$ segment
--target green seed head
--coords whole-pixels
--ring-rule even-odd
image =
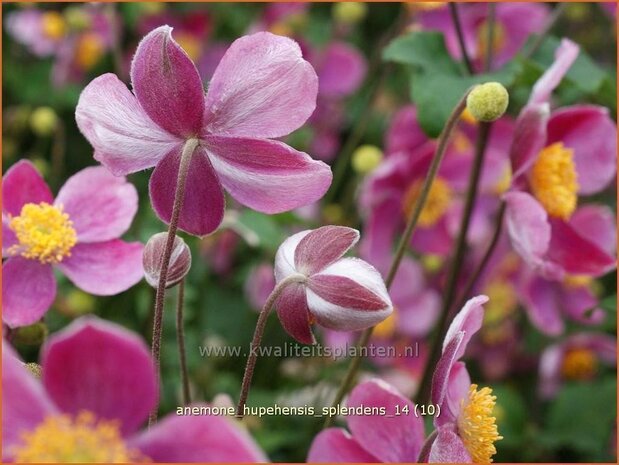
[[[467,98],[467,108],[476,120],[484,122],[491,122],[501,117],[505,112],[508,106],[509,100],[509,94],[503,85],[497,82],[489,82],[477,86],[472,89]]]

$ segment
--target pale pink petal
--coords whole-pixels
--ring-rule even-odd
[[[298,273],[295,266],[295,254],[297,246],[304,237],[312,231],[310,230],[306,230],[297,233],[287,238],[279,247],[275,259],[275,277],[277,282],[294,273]]]
[[[200,131],[204,110],[204,92],[201,80],[196,67],[187,54],[172,37],[172,28],[168,26],[161,26],[144,37],[139,44],[131,64],[131,81],[137,99],[148,115],[157,125],[169,132],[183,138],[196,137]]]
[[[565,147],[574,151],[574,159],[578,177],[579,193],[583,195],[590,195],[601,191],[608,187],[616,178],[617,162],[617,131],[616,124],[611,118],[608,111],[605,107],[590,105],[576,105],[555,111],[548,122],[548,145],[560,141]]]
[[[443,352],[450,340],[460,333],[464,334],[460,346],[455,356],[457,360],[462,357],[469,342],[473,335],[481,328],[483,320],[484,312],[483,304],[487,303],[489,299],[486,295],[479,295],[468,300],[460,311],[453,319],[446,333],[443,345]]]
[[[224,213],[225,201],[220,181],[203,149],[199,146],[192,156],[186,183],[184,203],[180,215],[178,227],[185,232],[197,236],[204,236],[214,231],[221,223]],[[149,189],[152,206],[160,219],[166,223],[170,222],[172,214],[181,156],[180,148],[169,153],[156,167],[150,179]]]
[[[471,463],[472,461],[471,457],[459,436],[448,427],[441,427],[436,438],[432,445],[427,463]]]
[[[20,438],[23,433],[32,430],[48,416],[57,413],[57,409],[53,404],[41,385],[24,366],[11,346],[3,338],[2,347],[2,442],[3,458],[10,458],[11,447],[20,443]]]
[[[56,294],[56,282],[51,265],[43,265],[36,260],[27,259],[20,257],[14,257],[8,259],[2,266],[2,318],[4,323],[11,327],[16,327],[30,325],[42,318],[54,301]]]
[[[367,328],[375,325],[387,318],[393,312],[393,307],[385,285],[379,272],[373,267],[362,260],[355,258],[343,258],[330,265],[317,274],[312,276],[308,282],[307,297],[308,305],[311,313],[321,325],[330,329],[350,331],[354,331]]]
[[[138,283],[143,277],[142,257],[143,245],[137,242],[129,243],[116,239],[104,242],[87,244],[78,244],[72,248],[71,255],[58,264],[58,268],[79,288],[94,295],[113,295],[121,293]]]
[[[138,195],[134,186],[126,181],[125,177],[117,177],[113,175],[104,167],[89,167],[70,177],[59,191],[55,204],[63,206],[63,210],[68,214],[75,230],[79,243],[99,242],[118,238],[128,230],[137,211],[138,205]]]
[[[564,354],[564,344],[558,343],[547,347],[541,354],[539,364],[539,380],[538,391],[543,398],[550,398],[554,396],[560,387],[561,381],[561,376],[560,372],[562,359]]]
[[[471,384],[471,380],[466,365],[459,361],[454,363],[450,371],[449,376],[445,400],[441,406],[441,415],[434,417],[434,425],[439,426],[456,420],[460,414],[463,400],[467,398]]]
[[[509,153],[511,162],[512,176],[512,180],[514,181],[528,170],[535,161],[540,152],[546,145],[547,125],[550,115],[549,105],[545,103],[541,104],[527,105],[517,118],[514,134]]]
[[[448,383],[451,370],[457,360],[457,356],[464,337],[464,332],[459,332],[449,339],[447,345],[443,347],[442,355],[436,365],[433,375],[431,389],[431,399],[433,404],[439,405],[443,404],[448,391]],[[447,414],[450,412],[442,412]],[[451,419],[452,417],[447,417]]]
[[[377,463],[379,460],[360,446],[358,442],[346,431],[340,428],[329,428],[320,432],[314,439],[309,449],[307,460],[308,463]]]
[[[347,407],[382,407],[386,410],[384,415],[352,415],[348,417],[348,425],[356,441],[367,451],[383,462],[416,462],[423,443],[424,429],[422,418],[415,416],[413,403],[399,393],[390,385],[381,380],[375,379],[360,384],[353,389],[347,402]],[[408,408],[409,414],[401,414]],[[395,414],[400,411],[400,415]]]
[[[535,104],[548,102],[553,91],[557,87],[576,59],[579,53],[579,46],[568,39],[563,39],[555,52],[555,59],[553,63],[536,83],[533,88],[529,101],[530,104]]]
[[[306,275],[310,275],[320,271],[344,255],[359,239],[359,232],[352,228],[341,226],[323,226],[312,231],[301,239],[295,251],[295,268]]]
[[[559,305],[556,283],[549,281],[537,276],[531,276],[523,282],[519,289],[519,293],[521,297],[524,307],[533,325],[545,334],[555,336],[561,334],[564,329],[562,311]]]
[[[570,226],[582,237],[597,245],[609,254],[615,254],[617,249],[616,232],[616,218],[611,208],[603,205],[593,205],[589,204],[578,208],[569,221]]]
[[[165,463],[217,463],[240,462],[244,463],[267,462],[267,458],[244,428],[232,420],[221,416],[213,415],[197,415],[179,416],[172,414],[165,417],[150,429],[140,434],[130,442],[131,446],[137,448],[146,456],[154,462]],[[189,407],[199,408],[206,405],[194,404]]]
[[[297,151],[279,141],[208,136],[205,140],[205,148],[224,188],[238,201],[244,205],[261,212],[272,214],[291,210],[317,201],[325,194],[331,184],[332,176],[330,167],[321,161],[315,161],[305,153]]]
[[[331,42],[327,48],[323,51],[316,65],[319,79],[319,94],[330,97],[339,97],[346,96],[356,91],[361,84],[366,74],[367,68],[366,60],[358,50],[344,42]]]
[[[206,109],[204,121],[204,129],[207,133],[231,136],[272,138],[284,136],[302,126],[315,109],[318,86],[318,79],[312,66],[303,59],[300,47],[293,40],[266,32],[261,32],[242,37],[234,41],[220,62],[210,82],[206,99]]]
[[[3,258],[9,257],[9,249],[14,245],[18,244],[18,241],[14,233],[10,228],[8,224],[9,220],[10,219],[3,214],[2,219],[2,254]]]
[[[591,325],[601,323],[604,319],[606,313],[602,309],[598,308],[599,300],[588,286],[580,286],[576,287],[564,286],[560,295],[560,300],[559,304],[567,316],[578,323]]]
[[[310,327],[310,315],[308,307],[306,292],[304,285],[297,283],[293,283],[288,285],[278,298],[275,305],[278,317],[282,325],[288,334],[298,341],[305,344],[314,344],[315,340]]]
[[[45,202],[49,204],[53,203],[53,197],[51,191],[34,165],[29,160],[20,160],[7,170],[3,177],[2,184],[2,211],[14,216],[19,215],[23,206],[27,203],[37,203]]]
[[[42,349],[43,383],[50,396],[61,409],[72,414],[85,410],[94,413],[98,418],[114,420],[120,420],[121,431],[126,435],[136,430],[147,418],[148,414],[155,405],[158,394],[154,366],[147,346],[138,336],[122,327],[96,318],[85,317],[75,321],[66,329],[52,336]]]

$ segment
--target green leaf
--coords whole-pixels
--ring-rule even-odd
[[[391,61],[407,65],[418,67],[427,72],[440,72],[450,74],[460,74],[462,70],[460,66],[449,54],[446,48],[444,38],[442,33],[433,31],[418,31],[397,38],[390,43],[383,51],[383,59],[387,61]]]
[[[607,311],[615,313],[617,312],[617,294],[610,296],[603,299],[600,304],[601,308]]]
[[[283,233],[274,217],[247,209],[242,211],[238,219],[238,223],[245,228],[258,239],[258,246],[267,248],[272,250],[276,250],[284,239]],[[237,231],[242,233],[246,231]]]

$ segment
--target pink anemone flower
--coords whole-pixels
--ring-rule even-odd
[[[507,230],[514,248],[531,268],[547,279],[560,280],[567,274],[601,276],[615,267],[615,255],[603,244],[609,234],[615,235],[606,214],[602,209],[578,208],[578,196],[595,194],[609,186],[616,177],[616,127],[606,108],[593,105],[577,105],[561,109],[550,114],[548,101],[553,90],[557,86],[578,55],[578,46],[565,38],[557,49],[555,62],[535,84],[529,101],[519,116],[510,154],[513,175],[512,190],[504,195],[507,204],[506,217]],[[603,226],[599,235],[593,224]]]
[[[351,228],[339,226],[326,226],[313,230],[303,231],[293,235],[283,242],[277,252],[275,260],[275,275],[276,283],[296,275],[299,279],[285,287],[275,304],[278,316],[285,330],[298,341],[309,345],[315,342],[311,329],[311,324],[316,321],[323,327],[340,331],[355,331],[373,326],[387,318],[392,313],[392,303],[380,273],[373,267],[364,261],[357,258],[341,258],[359,240],[359,232]]]
[[[600,362],[612,368],[616,367],[617,351],[617,345],[616,338],[602,333],[576,333],[566,338],[562,341],[546,348],[541,356],[539,366],[539,394],[545,398],[551,398],[555,396],[564,381],[569,380],[579,380],[584,381],[593,379],[597,375],[600,368]]]
[[[2,182],[3,257],[7,258],[2,267],[2,283],[3,321],[11,327],[29,325],[39,320],[53,303],[56,293],[56,282],[53,269],[58,269],[80,289],[95,295],[114,295],[126,290],[141,280],[143,274],[141,260],[143,245],[137,242],[128,243],[118,239],[130,226],[138,207],[138,196],[135,188],[122,177],[115,177],[102,167],[87,168],[70,177],[54,198],[49,188],[31,162],[22,159],[7,171]]]
[[[302,58],[299,46],[290,39],[263,32],[240,38],[231,45],[216,69],[205,96],[199,73],[185,52],[173,39],[171,27],[163,26],[146,35],[138,47],[131,66],[132,93],[114,74],[105,74],[92,81],[81,94],[76,111],[76,118],[79,128],[95,149],[95,158],[115,174],[121,175],[156,166],[149,183],[151,202],[158,216],[165,222],[170,222],[182,150],[187,141],[199,141],[191,157],[184,203],[179,222],[179,228],[198,237],[214,231],[222,221],[224,209],[223,187],[240,203],[253,209],[272,214],[290,210],[318,200],[330,186],[332,174],[328,166],[272,138],[282,137],[301,126],[314,111],[318,84],[317,76],[310,64]]]
[[[43,347],[41,359],[42,377],[41,382],[32,376],[7,342],[2,345],[2,441],[3,459],[18,462],[92,462],[111,463],[148,461],[174,463],[186,462],[265,462],[266,458],[246,432],[223,416],[170,414],[148,430],[138,431],[157,401],[157,386],[154,368],[147,345],[134,334],[119,326],[91,317],[83,317],[50,338]],[[188,408],[206,406],[195,404]]]
[[[478,390],[477,385],[472,384],[465,364],[459,360],[464,354],[466,347],[474,334],[481,328],[484,312],[482,305],[488,301],[487,296],[477,296],[468,301],[452,322],[445,336],[441,357],[436,366],[432,381],[431,402],[440,407],[440,414],[434,417],[435,430],[430,436],[421,458],[422,461],[446,463],[490,463],[496,451],[494,442],[500,440],[493,411],[495,399],[490,388],[484,387]]]
[[[346,408],[373,409],[368,413],[346,415],[349,432],[341,428],[329,428],[324,430],[315,437],[310,448],[307,459],[308,463],[373,463],[377,462],[392,463],[417,463],[424,439],[424,426],[421,417],[415,416],[413,403],[398,392],[390,385],[381,380],[375,379],[360,384],[353,389],[347,401]]]

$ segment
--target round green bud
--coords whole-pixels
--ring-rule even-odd
[[[383,158],[383,153],[380,148],[372,145],[362,145],[356,149],[352,156],[352,166],[355,171],[360,174],[367,174],[371,172],[379,165]]]
[[[30,345],[42,345],[48,334],[48,329],[45,323],[40,322],[27,326],[16,328],[12,334],[12,339],[15,344]]]
[[[360,2],[338,2],[333,5],[333,16],[336,22],[347,24],[356,24],[363,20],[367,14],[367,4]]]
[[[34,133],[40,136],[50,136],[54,131],[58,123],[58,117],[55,111],[50,107],[37,107],[30,115],[30,127]]]
[[[66,9],[64,13],[65,20],[72,29],[80,31],[89,28],[91,25],[91,16],[80,6],[71,6]]]
[[[467,108],[471,114],[476,120],[484,122],[491,122],[501,117],[505,112],[509,103],[509,94],[503,85],[497,82],[489,82],[474,87],[467,96]]]

